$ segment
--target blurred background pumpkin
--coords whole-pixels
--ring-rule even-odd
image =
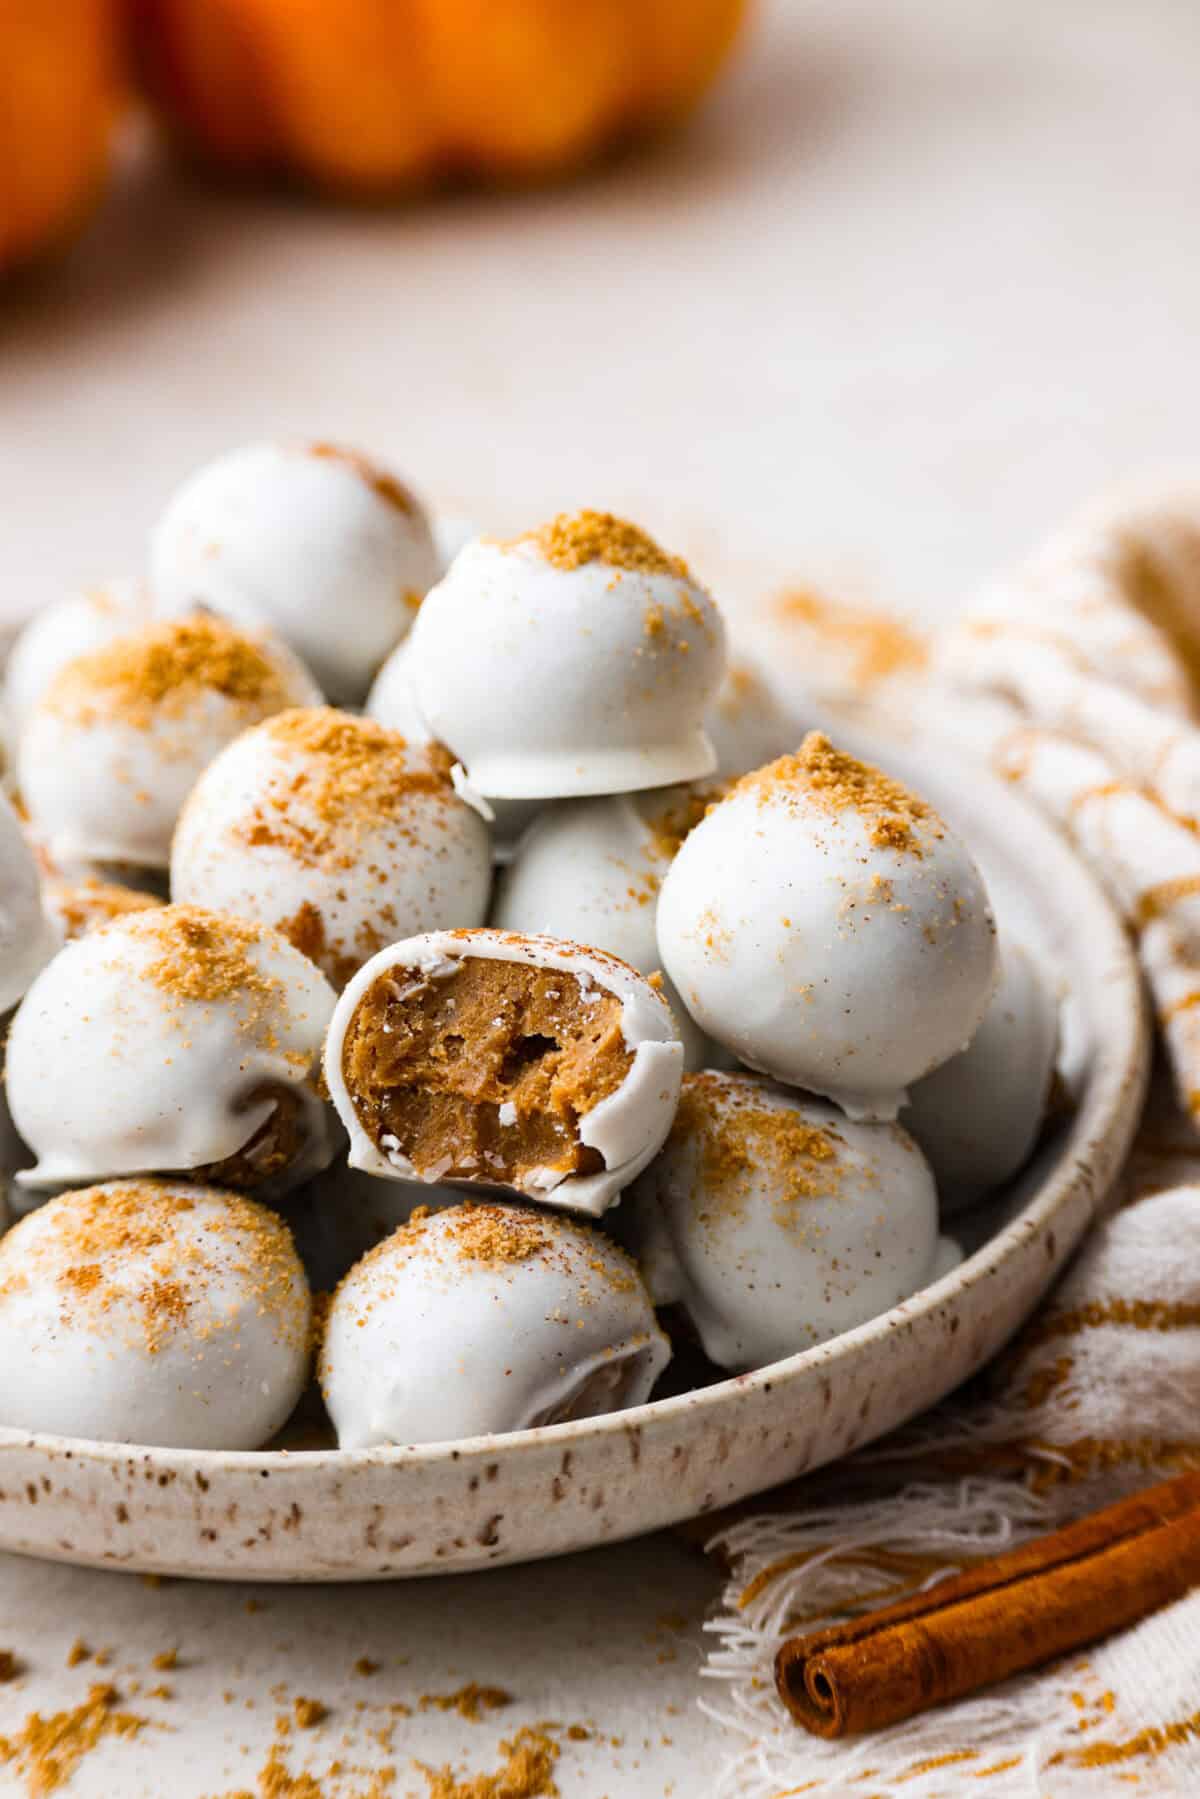
[[[102,183],[107,163],[109,136],[117,108],[118,87],[113,0],[0,0],[0,270],[25,260],[61,239],[85,216]]]
[[[683,117],[715,78],[737,34],[748,0],[132,0],[133,51],[143,84],[171,129],[191,149],[232,172],[281,173],[341,194],[375,196],[449,174],[499,180],[532,179],[572,170],[615,142]]]

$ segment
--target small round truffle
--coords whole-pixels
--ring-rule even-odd
[[[120,578],[68,596],[40,609],[26,624],[14,642],[4,669],[4,710],[10,753],[15,754],[20,735],[33,709],[60,670],[75,659],[140,629],[149,619],[149,598],[139,582]]]
[[[663,1151],[630,1189],[621,1216],[628,1214],[647,1284],[656,1304],[678,1304],[690,1319],[709,1358],[723,1368],[745,1371],[785,1357],[868,1321],[947,1271],[939,1243],[936,1193],[930,1169],[912,1139],[896,1124],[854,1123],[828,1103],[800,1096],[752,1075],[706,1072],[686,1077],[673,1130]]]
[[[80,862],[165,870],[169,863],[172,832],[185,798],[208,763],[245,728],[291,706],[319,704],[320,695],[305,670],[281,643],[238,630],[221,620],[199,616],[154,624],[66,664],[34,707],[18,746],[18,783],[36,834],[44,839],[51,860],[69,870]]]
[[[748,661],[732,661],[706,717],[706,729],[717,755],[716,775],[720,778],[739,777],[792,751],[804,734],[794,715],[787,711],[765,676]]]
[[[201,1186],[140,1181],[111,1183],[59,1195],[15,1225],[0,1244],[0,1426],[72,1437],[190,1449],[252,1450],[265,1444],[286,1421],[304,1389],[309,1361],[311,1307],[308,1286],[289,1232],[277,1215],[242,1196]]]
[[[547,934],[604,949],[649,976],[661,968],[656,929],[658,895],[665,873],[684,838],[724,790],[717,784],[700,784],[564,802],[545,809],[523,837],[498,883],[490,922],[507,931]],[[664,981],[664,993],[674,1013],[685,1049],[685,1065],[693,1069],[712,1065],[721,1053],[694,1023],[673,987]]]
[[[426,724],[417,705],[411,678],[411,643],[407,638],[388,657],[370,691],[365,708],[367,715],[389,729],[400,733],[413,745],[433,744],[436,740]],[[494,859],[502,864],[510,861],[524,832],[541,810],[541,802],[536,800],[483,800],[473,793],[468,796],[473,805],[492,827],[492,848]]]
[[[698,1025],[754,1069],[835,1100],[852,1117],[894,1119],[912,1083],[966,1047],[986,1012],[995,978],[995,930],[982,880],[965,846],[927,803],[879,771],[839,751],[820,733],[810,733],[800,751],[743,778],[686,838],[664,878],[658,909],[658,940],[664,966]]]
[[[943,1215],[961,1212],[1013,1177],[1030,1157],[1046,1114],[1059,1042],[1059,1011],[1049,980],[1032,954],[1017,940],[1002,934],[1000,941],[1000,979],[990,1005],[968,1048],[914,1085],[901,1120],[921,1146],[935,1173]]]
[[[182,811],[171,852],[171,890],[174,901],[208,907],[275,926],[341,988],[367,959],[387,944],[431,928],[479,926],[486,916],[491,880],[489,833],[483,819],[455,793],[446,756],[410,746],[404,737],[364,718],[321,707],[280,713],[234,740],[204,772]]]
[[[418,500],[396,476],[355,450],[324,443],[279,444],[266,442],[238,448],[199,470],[173,495],[152,536],[151,583],[155,611],[169,616],[203,607],[245,624],[269,627],[311,668],[326,694],[340,704],[360,705],[381,662],[408,630],[424,595],[438,578],[439,563],[428,519]]]
[[[285,1192],[330,1163],[339,1141],[330,1110],[318,1091],[320,1051],[336,997],[321,973],[286,940],[266,927],[193,908],[166,906],[126,915],[66,945],[33,984],[15,1017],[8,1040],[7,1087],[14,1123],[38,1159],[19,1179],[31,1189],[83,1184],[122,1175],[190,1172],[221,1185]]]
[[[412,634],[410,670],[418,708],[431,730],[464,763],[471,786],[486,798],[543,799],[635,790],[708,775],[716,757],[702,725],[724,669],[724,627],[714,602],[678,558],[667,555],[637,528],[603,513],[568,514],[509,543],[480,539],[467,545],[423,605]]]
[[[10,801],[0,792],[0,1014],[8,1011],[20,1000],[38,973],[57,951],[62,937],[44,903],[36,860]]]
[[[479,930],[430,933],[393,945],[361,968],[339,1000],[325,1047],[325,1075],[334,1104],[350,1135],[350,1166],[386,1177],[458,1182],[510,1190],[598,1216],[657,1151],[666,1137],[678,1096],[684,1052],[668,1005],[648,979],[613,956],[547,937]]]
[[[644,1402],[671,1354],[632,1260],[599,1232],[561,1216],[515,1205],[465,1204],[413,1219],[360,1261],[338,1288],[328,1315],[320,1361],[321,1388],[342,1449],[417,1444],[503,1433],[613,1412]]]

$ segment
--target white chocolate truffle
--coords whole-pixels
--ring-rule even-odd
[[[697,785],[564,802],[546,809],[523,837],[498,883],[490,922],[498,928],[525,933],[542,933],[604,949],[649,976],[662,968],[656,933],[657,896],[665,873],[682,840],[724,790],[716,784]],[[711,1067],[720,1053],[694,1023],[671,984],[664,982],[664,992],[680,1030],[687,1068]]]
[[[423,605],[412,634],[411,674],[418,707],[433,733],[462,761],[472,788],[486,798],[541,799],[630,791],[708,775],[717,760],[702,724],[724,670],[724,628],[716,605],[679,559],[668,556],[635,527],[603,514],[582,511],[507,543],[481,539],[467,545]]]
[[[805,733],[796,719],[780,702],[779,697],[762,673],[747,661],[732,661],[706,717],[706,729],[717,755],[716,775],[720,778],[738,777],[775,760],[794,749]]]
[[[15,640],[5,666],[4,685],[5,726],[11,754],[15,754],[20,734],[32,711],[60,670],[73,660],[141,628],[149,618],[149,599],[141,584],[128,578],[106,582],[43,607],[29,620]]]
[[[208,763],[249,725],[288,707],[319,704],[320,696],[307,673],[281,643],[235,629],[220,619],[199,617],[157,623],[68,663],[36,705],[20,740],[17,779],[36,834],[44,839],[51,861],[68,867],[81,862],[164,869],[169,865],[171,838],[183,802]]]
[[[783,1090],[752,1075],[707,1072],[686,1077],[673,1130],[661,1154],[630,1189],[621,1216],[628,1212],[647,1284],[656,1304],[678,1304],[690,1319],[709,1358],[723,1368],[744,1372],[798,1352],[874,1318],[946,1271],[939,1244],[937,1201],[932,1174],[913,1140],[896,1124],[855,1123],[830,1104]]]
[[[936,1177],[943,1216],[961,1211],[1011,1179],[1030,1157],[1045,1117],[1059,1043],[1059,1009],[1049,981],[1033,955],[1016,939],[1000,936],[1000,979],[987,1012],[968,1048],[914,1085],[901,1120],[923,1149]]]
[[[266,927],[192,908],[170,906],[129,914],[68,944],[39,976],[17,1012],[8,1039],[7,1090],[16,1128],[37,1155],[37,1166],[20,1176],[32,1188],[85,1184],[121,1175],[196,1172],[218,1184],[284,1192],[329,1164],[337,1148],[336,1125],[318,1090],[319,1056],[336,997],[321,973],[286,940]]]
[[[643,1403],[671,1354],[632,1260],[599,1232],[558,1215],[512,1205],[466,1204],[414,1219],[366,1256],[341,1283],[329,1312],[320,1360],[321,1388],[342,1449],[425,1443],[504,1433],[612,1412]]]
[[[33,979],[58,950],[62,935],[44,905],[36,860],[11,803],[0,793],[0,1013],[7,1012],[25,994]]]
[[[169,616],[203,607],[245,624],[270,627],[311,668],[327,695],[339,703],[360,705],[380,664],[408,630],[422,598],[439,576],[438,558],[426,513],[411,492],[392,474],[355,450],[325,443],[283,444],[266,442],[238,448],[199,470],[175,493],[154,531],[151,548],[151,585],[155,610]]]
[[[832,1098],[852,1117],[894,1119],[910,1084],[967,1046],[987,1008],[995,978],[995,930],[983,882],[966,848],[927,804],[880,772],[838,751],[819,733],[810,733],[799,752],[742,779],[688,836],[664,878],[658,909],[659,946],[665,968],[697,1023],[744,1062],[789,1084]]]
[[[370,720],[323,708],[282,712],[245,733],[223,751],[202,775],[182,811],[171,852],[171,898],[273,925],[315,962],[338,989],[381,947],[427,929],[477,926],[485,919],[492,880],[488,826],[455,792],[445,752],[430,753]]]
[[[390,730],[398,732],[413,745],[426,745],[436,742],[417,705],[411,677],[411,642],[407,639],[388,656],[372,687],[365,708],[367,715]],[[468,801],[492,827],[492,848],[494,859],[501,864],[510,861],[523,834],[543,807],[538,800],[482,800],[478,795],[468,792]]]
[[[138,1181],[102,1185],[59,1195],[15,1225],[0,1245],[0,1426],[80,1438],[189,1449],[252,1450],[265,1444],[283,1426],[305,1387],[312,1331],[309,1289],[289,1232],[277,1215],[241,1196],[201,1186]]]
[[[385,949],[357,973],[338,1003],[325,1048],[325,1076],[334,1104],[350,1135],[350,1166],[386,1177],[458,1182],[512,1191],[592,1215],[600,1215],[665,1141],[678,1097],[684,1052],[668,1004],[645,977],[616,958],[551,938],[479,930],[425,934]]]

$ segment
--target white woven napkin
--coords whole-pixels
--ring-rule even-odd
[[[794,1725],[773,1691],[773,1657],[784,1637],[889,1601],[1185,1467],[1200,1467],[1200,1020],[1200,480],[1166,484],[1091,509],[1006,580],[994,584],[921,668],[913,654],[872,664],[873,711],[911,712],[914,694],[1056,818],[1108,886],[1134,934],[1159,1023],[1165,1057],[1114,1215],[1097,1227],[1047,1302],[986,1377],[914,1426],[726,1522],[711,1545],[731,1569],[707,1664],[705,1708],[729,1728],[731,1752],[718,1787],[724,1795],[920,1799],[967,1794],[1068,1799],[1077,1794],[1200,1795],[1200,1592],[1083,1654],[869,1737],[825,1743]],[[786,631],[800,630],[809,681],[848,636],[834,613],[789,601],[778,615]],[[851,635],[865,642],[868,624],[856,614]]]

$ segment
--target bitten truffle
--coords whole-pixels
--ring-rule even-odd
[[[436,1442],[525,1429],[619,1410],[644,1402],[671,1353],[633,1262],[596,1230],[556,1214],[510,1204],[464,1204],[413,1219],[360,1261],[338,1288],[328,1315],[319,1368],[324,1397],[343,1449]]]
[[[326,1044],[325,1075],[333,1101],[350,1135],[350,1166],[379,1175],[504,1188],[598,1216],[665,1140],[678,1097],[683,1051],[668,1005],[648,979],[614,957],[551,938],[483,930],[430,933],[393,945],[359,970],[338,1003]]]

